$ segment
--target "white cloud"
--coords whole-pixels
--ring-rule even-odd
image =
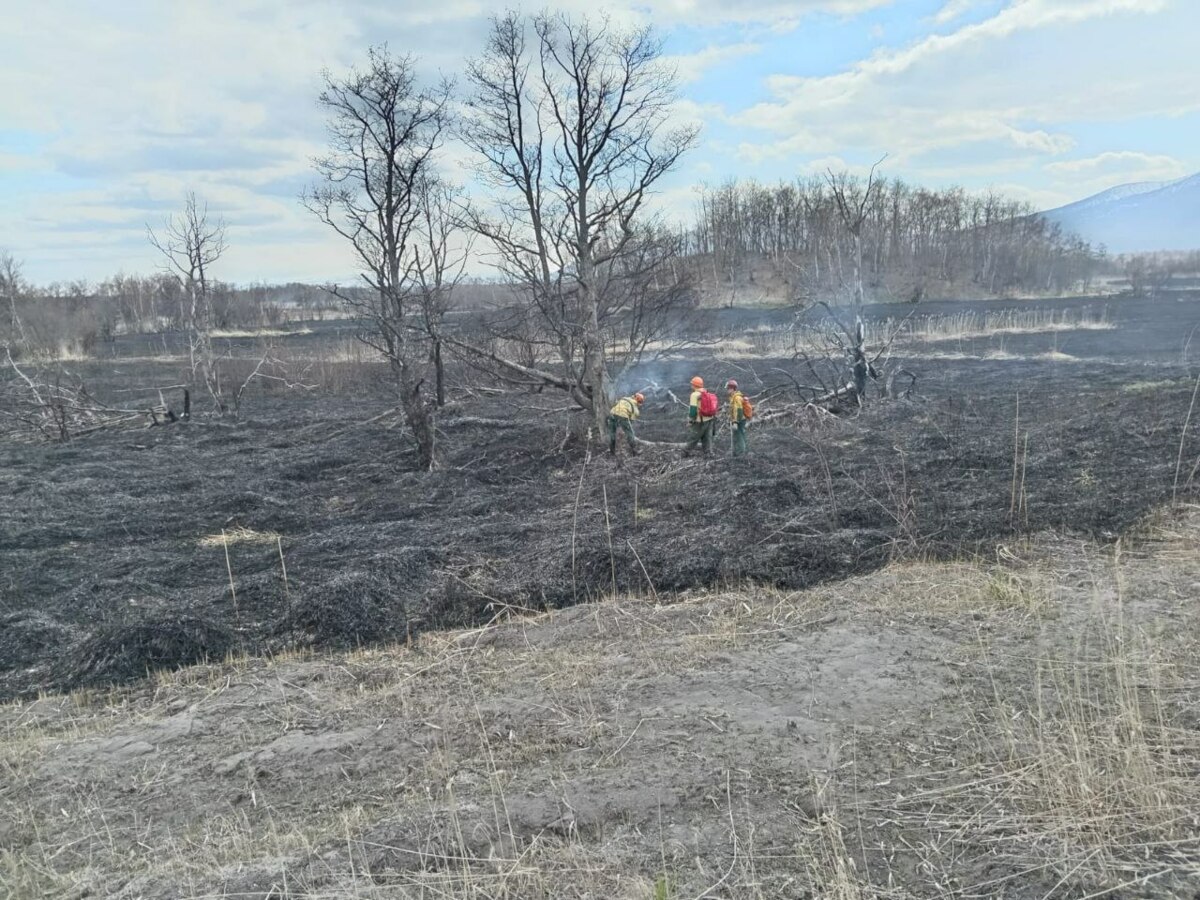
[[[1043,130],[1033,130],[1025,131],[1012,127],[1005,128],[1008,138],[1014,146],[1020,149],[1025,149],[1048,155],[1055,155],[1067,152],[1073,147],[1074,141],[1069,135],[1049,133]]]
[[[1010,159],[1013,166],[1027,165],[1031,158],[1062,155],[1076,144],[1065,124],[1083,119],[1119,119],[1139,114],[1180,112],[1200,102],[1192,87],[1200,71],[1181,31],[1155,46],[1144,38],[1155,29],[1155,15],[1169,8],[1165,0],[1015,0],[991,17],[945,34],[930,34],[907,47],[880,50],[840,72],[811,78],[780,73],[767,80],[773,99],[730,114],[734,122],[750,132],[738,151],[745,160],[761,160],[800,154],[891,152],[894,165],[917,166],[924,156],[958,149],[966,163],[983,154]],[[1137,37],[1121,44],[1121,58],[1114,59],[1110,48],[1124,37],[1130,23],[1144,23]],[[1182,69],[1154,59],[1161,54],[1188,60]]]
[[[935,25],[945,25],[963,16],[977,5],[977,0],[947,0],[943,7],[931,18]]]
[[[1052,209],[1079,198],[1070,192],[1046,187],[1032,187],[1027,184],[1015,181],[990,182],[987,189],[1006,198],[1021,202],[1027,203],[1036,210],[1045,210]]]
[[[1084,175],[1116,174],[1124,177],[1133,175],[1142,180],[1168,180],[1182,177],[1189,174],[1189,168],[1181,161],[1171,156],[1144,153],[1135,151],[1110,151],[1086,158],[1061,161],[1045,165],[1045,170],[1051,174]]]
[[[793,28],[806,16],[816,13],[826,13],[849,16],[890,5],[894,0],[645,0],[645,2],[630,4],[635,9],[642,9],[650,21],[666,25],[712,26],[722,24],[750,24],[763,25],[782,30]],[[579,11],[595,11],[596,5],[588,0],[565,0],[554,6]]]
[[[83,5],[75,0],[43,0],[10,17],[0,38],[0,81],[20,88],[0,92],[0,119],[5,130],[23,135],[22,144],[3,147],[0,163],[8,176],[0,188],[6,215],[0,223],[0,245],[20,247],[33,277],[41,259],[58,260],[86,240],[114,256],[101,270],[152,266],[142,233],[145,217],[176,207],[186,190],[194,190],[225,215],[238,238],[268,259],[286,258],[289,243],[278,236],[286,229],[307,233],[314,223],[294,199],[325,139],[323,117],[315,101],[323,67],[339,71],[360,60],[367,45],[387,40],[396,52],[414,51],[426,73],[459,71],[463,57],[482,48],[488,19],[499,7],[481,0],[253,0],[212,0],[174,4],[135,0]],[[633,22],[699,28],[732,25],[785,28],[816,12],[850,15],[890,3],[884,0],[626,0],[602,10],[593,0],[564,0],[555,6],[572,15],[606,13],[617,24]],[[732,63],[757,49],[723,34],[711,47],[676,60],[685,79],[696,79],[713,66]],[[674,113],[674,121],[698,121],[713,115],[714,108],[683,104]],[[452,150],[446,161],[462,178],[469,159]],[[307,249],[298,267],[314,258]]]
[[[1177,158],[1166,155],[1124,150],[1104,152],[1090,157],[1061,161],[1045,165],[1043,169],[1055,184],[1070,185],[1069,200],[1076,200],[1121,184],[1140,182],[1160,182],[1176,180],[1192,173],[1193,169]]]
[[[790,106],[845,105],[878,82],[902,76],[930,60],[1019,33],[1057,25],[1068,25],[1120,13],[1153,14],[1166,8],[1167,0],[1019,0],[984,22],[966,26],[952,33],[929,35],[906,49],[881,51],[839,74],[810,78],[781,75],[770,78],[769,85],[777,93],[784,96]],[[764,104],[749,111],[747,118],[752,124],[778,112],[780,104]]]
[[[45,173],[51,171],[48,162],[40,156],[26,153],[13,153],[0,151],[0,171],[12,175],[19,173],[27,174],[32,173]]]
[[[664,57],[664,61],[675,69],[681,83],[686,84],[700,80],[710,69],[759,52],[761,48],[760,44],[748,42],[723,45],[710,45],[702,50],[690,54]]]

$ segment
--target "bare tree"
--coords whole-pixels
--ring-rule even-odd
[[[610,375],[604,336],[613,316],[626,316],[627,308],[613,301],[631,270],[660,283],[663,275],[626,262],[631,253],[648,260],[638,247],[646,203],[655,186],[693,144],[697,133],[692,127],[671,128],[668,119],[677,94],[675,74],[663,65],[661,42],[650,29],[619,30],[603,22],[542,13],[529,22],[512,12],[494,20],[484,53],[468,65],[468,81],[472,89],[462,135],[480,159],[482,175],[500,192],[492,211],[473,217],[473,226],[493,247],[497,265],[507,278],[523,286],[557,360],[558,373],[541,373],[545,382],[566,388],[598,430],[607,414]],[[531,27],[535,48],[528,47],[527,32]]]
[[[0,294],[6,303],[9,322],[4,345],[7,350],[12,345],[20,346],[26,342],[26,336],[18,310],[18,303],[24,288],[20,262],[7,250],[0,250]]]
[[[454,301],[454,291],[462,281],[471,250],[471,234],[460,226],[463,195],[461,188],[443,179],[427,173],[418,180],[416,187],[418,216],[414,231],[412,273],[421,326],[430,342],[430,355],[434,369],[436,401],[438,408],[445,406],[445,373],[443,357],[443,322]]]
[[[212,343],[213,313],[213,282],[208,271],[226,251],[225,226],[223,220],[209,221],[207,205],[201,205],[193,192],[186,196],[183,214],[168,218],[160,235],[147,225],[150,243],[163,255],[167,271],[173,275],[182,288],[181,300],[184,304],[184,322],[189,341],[189,351],[193,377],[198,369],[218,414],[222,416],[227,409],[222,391],[219,361],[215,355]]]
[[[427,90],[417,83],[412,57],[392,55],[385,45],[370,49],[365,69],[355,68],[339,79],[327,72],[319,101],[329,115],[330,152],[314,162],[320,181],[303,196],[306,207],[352,246],[367,291],[333,290],[370,328],[361,338],[386,356],[396,378],[401,406],[417,448],[419,466],[429,470],[435,463],[434,412],[422,393],[429,356],[425,338],[429,336],[416,275],[423,265],[427,273],[431,260],[418,254],[416,235],[422,216],[421,185],[431,174],[433,158],[448,123],[449,82]]]
[[[853,241],[853,279],[852,286],[855,307],[861,307],[864,302],[863,275],[863,229],[873,192],[876,187],[875,171],[882,159],[871,167],[865,188],[860,188],[858,183],[844,172],[835,175],[831,170],[827,170],[827,179],[843,224]]]

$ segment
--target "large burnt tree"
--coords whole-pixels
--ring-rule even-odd
[[[544,380],[568,391],[598,430],[608,412],[610,337],[638,316],[629,303],[672,304],[684,296],[670,286],[672,256],[648,222],[646,204],[653,190],[695,140],[695,128],[672,128],[669,119],[677,94],[675,74],[663,64],[662,45],[650,29],[621,30],[603,22],[542,13],[530,20],[511,12],[494,20],[484,53],[468,65],[470,92],[461,136],[478,157],[482,176],[497,190],[494,204],[473,215],[473,227],[492,247],[499,270],[512,282],[520,285],[539,328],[539,339],[551,349],[555,370]],[[621,346],[626,353],[637,345],[640,333]]]
[[[450,86],[445,82],[429,89],[418,82],[412,57],[392,55],[386,47],[371,48],[366,65],[338,78],[325,72],[325,86],[318,99],[328,114],[329,153],[314,162],[320,180],[303,197],[308,208],[351,245],[367,291],[332,290],[368,324],[361,338],[385,356],[395,377],[401,407],[416,447],[419,466],[427,470],[435,464],[434,408],[424,391],[431,364],[427,307],[423,304],[418,275],[428,264],[418,252],[425,186],[433,174],[434,157],[447,127]]]

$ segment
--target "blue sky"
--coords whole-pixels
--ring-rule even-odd
[[[1200,171],[1200,3],[1190,0],[642,0],[605,7],[616,22],[653,22],[682,78],[678,117],[702,124],[701,143],[664,186],[657,203],[667,215],[686,218],[694,207],[697,185],[743,176],[773,182],[845,167],[861,172],[886,153],[884,174],[931,186],[994,189],[1048,209],[1125,181],[1168,180]],[[23,261],[26,277],[38,283],[151,271],[157,263],[145,236],[146,223],[159,224],[192,189],[228,222],[230,248],[216,274],[237,282],[344,279],[353,272],[345,249],[296,202],[325,134],[316,98],[322,68],[345,69],[379,41],[418,55],[427,74],[455,74],[480,47],[493,5],[475,0],[343,0],[106,0],[44,0],[7,21],[0,43],[0,243]],[[563,0],[568,13],[596,12],[596,2]],[[451,165],[466,161],[451,147]]]

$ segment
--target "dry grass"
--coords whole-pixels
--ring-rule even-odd
[[[901,333],[901,341],[929,342],[970,340],[997,336],[1042,334],[1076,331],[1114,330],[1117,326],[1109,320],[1107,308],[1099,310],[1088,307],[1060,310],[1046,308],[1012,309],[989,312],[966,311],[949,315],[931,316],[910,320]],[[881,325],[886,333],[890,333],[901,325],[899,321],[889,320]]]
[[[280,537],[278,533],[271,531],[259,531],[243,526],[238,525],[220,532],[202,536],[198,542],[201,547],[208,548],[219,548],[244,544],[276,544]]]
[[[1170,389],[1178,386],[1178,382],[1165,379],[1160,380],[1151,380],[1135,381],[1122,385],[1121,390],[1128,393],[1155,393],[1164,390]]]
[[[903,358],[913,357],[931,361],[964,361],[968,360],[991,361],[1014,361],[1019,362],[1038,361],[1084,363],[1105,361],[1102,360],[1073,356],[1064,352],[1055,350],[1029,354],[1020,354],[1000,349],[975,353],[949,350],[909,351],[897,353],[896,356]]]
[[[312,329],[307,327],[293,328],[279,328],[263,327],[248,329],[244,328],[214,329],[210,334],[210,338],[219,339],[264,338],[282,338],[312,334]]]
[[[893,319],[869,322],[868,327],[876,344],[896,332],[894,346],[897,352],[914,345],[1066,332],[1113,330],[1118,326],[1108,318],[1108,309],[1082,308],[1061,310],[1039,308],[1002,310],[994,312],[964,312],[945,315],[930,315],[907,320]],[[827,334],[825,329],[808,325],[760,325],[720,344],[718,351],[723,358],[758,358],[803,350],[811,353],[827,349]],[[980,356],[939,352],[937,358],[1014,360],[1026,358],[1008,353],[1000,346]],[[1075,358],[1054,349],[1037,357],[1070,360]]]
[[[852,580],[871,585],[869,592],[851,589],[851,593],[863,596],[867,606],[891,615],[900,614],[923,619],[938,619],[996,615],[1038,618],[1055,615],[1059,589],[1051,573],[1006,549],[1004,561],[990,562],[975,560],[948,561],[924,560],[894,562],[879,572]],[[826,597],[833,602],[842,587],[818,587],[813,594]]]
[[[1025,690],[999,681],[991,702],[980,709],[970,739],[977,762],[940,777],[940,783],[904,798],[888,813],[932,831],[924,853],[927,864],[952,874],[958,845],[967,835],[1007,865],[1011,874],[1001,881],[1014,882],[1024,873],[1038,873],[1056,883],[1050,894],[1070,882],[1099,897],[1125,885],[1144,884],[1164,876],[1200,876],[1200,835],[1197,831],[1200,789],[1193,774],[1200,760],[1200,737],[1173,721],[1176,693],[1187,681],[1180,668],[1165,661],[1147,638],[1111,622],[1087,637],[1073,653],[1055,653],[1038,661],[1033,681]],[[988,654],[995,675],[1012,661]]]
[[[1200,885],[1200,748],[1195,690],[1200,681],[1194,635],[1132,612],[1134,602],[1155,608],[1154,592],[1200,576],[1200,519],[1194,506],[1157,511],[1118,543],[1112,559],[1093,562],[1090,576],[1072,569],[1065,580],[1092,579],[1094,592],[1089,613],[1076,619],[1065,634],[1055,622],[1035,641],[1002,645],[981,633],[976,645],[987,687],[966,697],[969,728],[927,765],[940,771],[930,779],[920,779],[885,809],[898,823],[923,829],[928,834],[918,853],[925,868],[952,884],[966,842],[984,848],[1004,873],[974,886],[981,896],[1004,893],[1029,877],[1042,881],[1044,896],[1119,896],[1160,897],[1191,896]],[[1020,584],[1022,595],[1045,590],[1045,581]]]

